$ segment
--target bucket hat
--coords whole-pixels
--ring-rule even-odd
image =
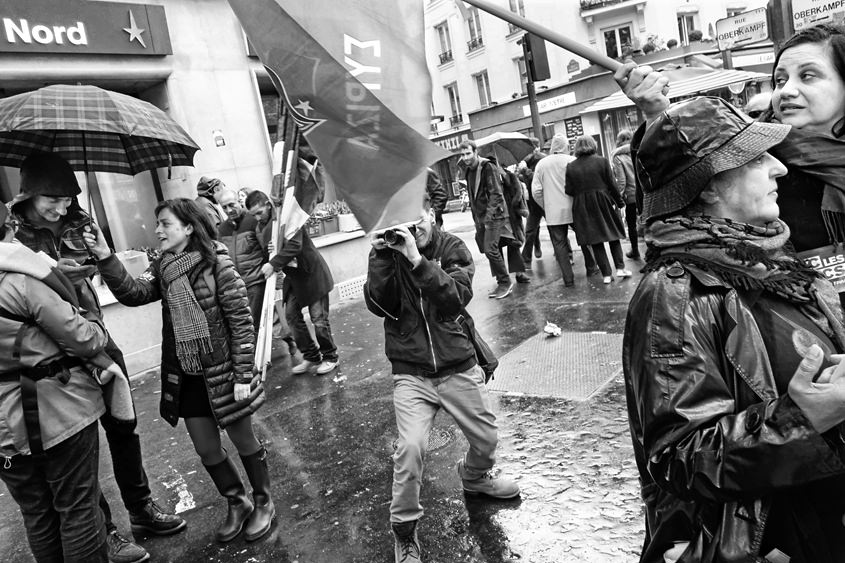
[[[214,197],[213,196],[216,189],[225,187],[222,181],[216,178],[212,178],[204,176],[198,181],[197,188],[197,195]]]
[[[56,197],[74,197],[80,194],[81,190],[76,177],[70,164],[59,155],[52,153],[36,153],[29,156],[22,162],[20,170],[20,195],[17,199],[25,199],[37,195]]]
[[[646,221],[678,212],[693,202],[717,173],[743,166],[783,140],[790,130],[790,125],[756,122],[751,120],[720,97],[698,97],[669,106],[646,130],[639,144],[635,160],[635,168],[643,199],[642,217]]]

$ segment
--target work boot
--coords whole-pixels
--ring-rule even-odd
[[[108,533],[106,539],[108,559],[110,563],[140,563],[150,560],[150,555],[146,550],[123,536],[115,529]]]
[[[395,563],[421,563],[421,547],[418,539],[416,527],[417,521],[400,523],[392,523],[391,525],[395,540]]]
[[[263,447],[257,452],[247,456],[240,456],[248,478],[253,490],[254,510],[248,519],[244,528],[244,534],[246,541],[254,541],[259,539],[269,532],[275,516],[275,510],[270,491],[270,478],[266,459],[267,453]]]
[[[180,532],[186,528],[186,521],[177,515],[164,512],[152,499],[148,499],[147,503],[139,510],[130,512],[130,518],[131,528],[134,533],[140,533],[144,532],[156,535],[163,536],[171,535]]]
[[[495,476],[492,469],[480,477],[473,479],[467,479],[464,467],[464,459],[457,461],[456,469],[462,480],[463,489],[465,494],[474,495],[485,495],[492,498],[505,500],[514,498],[520,495],[520,491],[519,486],[512,480],[502,477]]]
[[[228,456],[223,461],[217,464],[204,466],[211,477],[221,495],[228,500],[228,510],[225,522],[216,530],[216,539],[223,543],[231,541],[240,533],[253,510],[253,505],[246,494],[244,484],[234,464]]]

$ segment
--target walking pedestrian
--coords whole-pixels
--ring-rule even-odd
[[[788,243],[790,228],[778,218],[778,181],[788,170],[766,151],[786,138],[789,125],[753,122],[721,99],[703,97],[672,104],[648,127],[635,151],[635,165],[641,185],[648,252],[645,276],[630,303],[623,342],[623,362],[630,426],[646,512],[646,533],[641,563],[776,561],[799,563],[830,563],[845,561],[845,535],[842,528],[845,509],[845,441],[842,430],[845,419],[845,366],[840,355],[845,349],[845,333],[839,301],[832,285],[798,259]]]
[[[0,477],[20,509],[32,555],[37,562],[81,561],[105,563],[108,559],[104,519],[100,504],[101,495],[98,483],[99,437],[96,421],[107,412],[97,378],[85,362],[105,350],[109,338],[104,328],[92,314],[87,320],[79,309],[71,283],[28,248],[12,242],[18,221],[10,217],[6,205],[0,205],[0,366],[0,452],[5,461],[0,466]],[[112,376],[124,377],[110,359]],[[98,375],[105,382],[107,373]]]
[[[259,190],[254,190],[247,198],[245,204],[248,211],[256,221],[256,234],[258,241],[265,253],[266,258],[262,266],[269,261],[270,254],[275,255],[275,246],[271,248],[273,224],[276,212],[267,194]],[[279,325],[279,337],[287,344],[292,368],[299,362],[296,357],[297,349],[293,336],[286,319],[284,301],[282,300],[274,303]],[[276,291],[283,290],[284,274],[279,272],[277,276]]]
[[[547,155],[541,151],[539,138],[529,137],[533,147],[533,152],[519,164],[519,176],[521,181],[525,183],[527,191],[528,216],[526,224],[525,239],[521,255],[527,269],[531,269],[532,259],[532,249],[535,258],[540,259],[542,255],[540,240],[540,223],[544,216],[544,210],[534,200],[532,183],[537,164]]]
[[[432,202],[432,209],[434,209],[437,225],[442,228],[443,224],[443,220],[442,215],[448,202],[448,195],[446,189],[443,185],[438,174],[432,168],[428,168],[427,173],[426,190]]]
[[[28,156],[21,165],[20,193],[12,200],[11,211],[19,225],[16,235],[17,240],[36,253],[42,253],[57,262],[57,267],[72,283],[80,306],[94,314],[102,324],[103,314],[91,277],[96,271],[82,237],[83,230],[93,223],[92,218],[80,207],[77,198],[81,191],[74,173],[67,161],[54,153],[41,153]],[[134,532],[167,535],[179,533],[187,527],[184,519],[161,508],[153,499],[143,461],[136,421],[118,421],[107,411],[100,420],[107,439],[115,479]],[[101,494],[100,502],[105,518],[109,558],[112,563],[139,563],[150,558],[148,552],[119,532],[112,519],[110,505]],[[126,368],[122,352],[109,335],[106,350],[125,374]]]
[[[497,285],[487,296],[491,298],[502,299],[511,294],[513,287],[508,270],[500,250],[500,238],[509,234],[510,228],[500,175],[495,165],[489,160],[478,155],[476,143],[470,140],[462,142],[459,146],[461,157],[463,179],[467,181],[467,188],[470,198],[470,207],[476,230],[475,239],[479,249],[487,257],[492,275],[496,278]]]
[[[218,239],[227,247],[229,256],[246,286],[249,307],[256,331],[258,331],[263,307],[265,279],[260,267],[268,261],[267,249],[259,243],[257,233],[257,221],[239,201],[239,194],[232,189],[224,188],[217,193],[217,199],[228,218],[220,224],[218,230]]]
[[[465,308],[472,296],[473,261],[470,252],[459,238],[437,228],[427,196],[413,235],[406,226],[396,227],[397,241],[389,246],[383,236],[373,237],[364,294],[367,307],[374,315],[384,318],[385,350],[393,371],[393,400],[399,437],[393,458],[394,464],[390,520],[395,540],[395,563],[418,563],[423,560],[416,526],[423,513],[420,498],[423,462],[429,432],[437,412],[442,408],[454,418],[471,445],[456,467],[466,494],[508,499],[517,497],[520,492],[518,485],[510,479],[492,474],[497,443],[497,429],[485,383],[485,372],[478,366],[473,345],[461,326],[459,317],[466,314]]]
[[[300,228],[291,238],[280,243],[275,255],[262,268],[265,277],[270,277],[274,271],[281,271],[285,273],[283,295],[286,317],[296,343],[303,356],[303,361],[292,368],[291,373],[295,375],[309,374],[320,376],[330,373],[338,367],[339,361],[337,347],[333,338],[329,316],[330,299],[329,294],[334,284],[330,269],[304,228]],[[301,311],[307,307],[315,331],[316,343],[307,326]]]
[[[638,241],[638,229],[639,217],[636,202],[636,183],[631,156],[630,144],[633,134],[629,129],[623,129],[617,135],[617,147],[614,151],[611,159],[613,172],[617,187],[624,197],[625,205],[625,216],[628,232],[628,238],[631,245],[630,251],[625,254],[629,259],[640,260]]]
[[[214,227],[214,238],[217,239],[217,233],[220,223],[226,220],[226,215],[219,206],[215,198],[216,193],[225,187],[221,180],[204,176],[197,182],[197,196],[194,201],[206,212]]]
[[[604,158],[596,154],[597,146],[595,140],[586,134],[577,139],[574,150],[576,159],[568,165],[566,170],[565,193],[573,197],[573,219],[576,231],[576,239],[580,245],[589,245],[595,260],[603,276],[603,283],[608,284],[612,281],[612,272],[603,243],[608,243],[616,271],[616,278],[627,278],[633,274],[625,268],[620,239],[624,237],[624,228],[617,208],[624,208],[625,202],[617,188],[609,162]]]
[[[216,530],[216,539],[221,542],[231,541],[243,531],[246,541],[258,540],[270,530],[275,515],[266,451],[253,432],[252,415],[264,403],[265,395],[259,374],[254,373],[255,332],[247,301],[247,290],[222,244],[212,241],[213,228],[204,211],[191,200],[180,198],[160,202],[156,208],[157,225],[156,230],[162,253],[139,278],[133,279],[109,248],[100,230],[84,235],[86,243],[98,260],[100,274],[118,301],[127,306],[139,306],[161,300],[163,318],[161,416],[174,427],[181,417],[200,460],[220,493],[228,501],[228,512],[224,523]],[[235,466],[221,442],[220,429],[224,429],[237,450],[253,490],[253,501],[246,495],[245,486]]]
[[[506,206],[510,231],[504,233],[500,239],[500,252],[503,256],[507,253],[507,263],[509,272],[514,274],[516,282],[522,284],[530,283],[530,278],[526,272],[526,266],[522,259],[521,250],[525,240],[525,231],[524,220],[528,215],[528,210],[523,192],[523,187],[515,172],[505,167],[499,167],[504,201]],[[491,157],[490,161],[496,164],[495,159]]]
[[[565,190],[567,166],[575,159],[568,154],[568,141],[564,135],[555,135],[551,141],[551,154],[538,163],[533,176],[532,187],[534,201],[543,209],[555,256],[563,277],[565,287],[575,286],[572,264],[572,253],[568,238],[568,232],[573,223],[572,203],[573,199]],[[592,256],[589,248],[585,244],[582,248],[585,259],[585,265],[589,266],[588,260]]]

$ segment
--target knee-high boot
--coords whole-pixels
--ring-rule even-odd
[[[248,520],[244,530],[245,538],[248,542],[260,539],[270,530],[275,514],[275,510],[270,490],[270,479],[267,462],[267,452],[263,447],[257,452],[247,456],[240,456],[253,491],[253,497],[255,508]]]
[[[233,462],[228,456],[218,464],[204,466],[215,484],[218,490],[228,501],[228,511],[225,521],[216,532],[216,539],[221,542],[228,542],[235,538],[242,530],[253,511],[253,505],[247,496],[243,482]]]

